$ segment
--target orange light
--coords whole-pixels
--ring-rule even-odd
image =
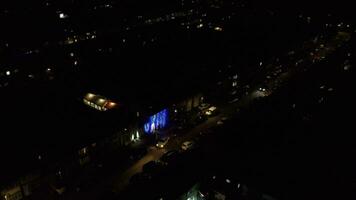
[[[110,101],[109,106],[112,107],[116,106],[116,103],[112,102],[111,103]]]

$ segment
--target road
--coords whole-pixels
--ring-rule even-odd
[[[182,143],[185,141],[193,139],[196,136],[202,131],[210,127],[215,125],[217,121],[222,117],[220,115],[210,118],[205,122],[195,127],[187,132],[183,134],[179,134],[178,136],[171,136],[171,138],[165,147],[166,148],[157,148],[153,146],[148,147],[148,153],[142,158],[135,163],[121,175],[112,179],[114,180],[112,183],[114,193],[118,193],[125,188],[129,182],[131,176],[142,171],[142,166],[146,163],[153,160],[157,160],[166,152],[170,150],[179,150]]]

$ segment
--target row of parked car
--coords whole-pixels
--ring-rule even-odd
[[[162,137],[164,138],[160,138],[156,144],[156,147],[159,148],[164,148],[167,144],[170,138],[171,137]],[[182,143],[181,148],[181,149],[185,151],[190,149],[194,147],[195,142],[190,140],[191,141],[186,141]]]
[[[151,180],[154,176],[161,172],[169,165],[174,165],[174,164],[179,158],[181,154],[194,148],[196,142],[192,141],[184,141],[181,146],[181,150],[170,150],[163,154],[159,160],[156,160],[150,161],[143,165],[142,170],[142,172],[136,174],[131,177],[130,182],[131,183],[138,183],[147,181]],[[169,139],[169,137],[165,137],[167,138],[163,138],[157,142],[156,147],[159,148],[164,148],[167,143],[168,143]]]

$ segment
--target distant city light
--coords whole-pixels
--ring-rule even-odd
[[[224,30],[220,27],[215,27],[214,30],[217,31],[221,31]]]
[[[74,53],[72,51],[70,54],[71,57],[74,57]]]
[[[11,75],[11,72],[10,71],[6,71],[6,75],[9,76]]]
[[[203,26],[203,24],[199,24],[198,26],[197,24],[197,28],[202,28]]]
[[[63,13],[60,13],[59,16],[60,19],[64,19],[68,17],[69,16]]]
[[[352,67],[350,65],[346,65],[346,67],[345,65],[343,69],[346,71],[350,69]]]

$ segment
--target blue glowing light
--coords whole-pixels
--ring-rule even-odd
[[[157,130],[164,128],[167,124],[168,116],[168,111],[166,108],[158,113],[150,117],[146,123],[144,125],[144,131],[147,133],[152,133]]]

